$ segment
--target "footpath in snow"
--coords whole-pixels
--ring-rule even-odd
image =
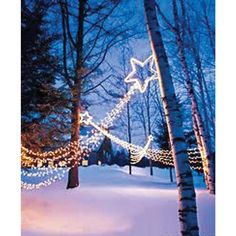
[[[117,166],[90,166],[90,167],[80,167],[80,187],[72,190],[66,190],[66,178],[59,182],[53,184],[48,187],[43,187],[37,190],[22,190],[22,236],[179,236],[177,189],[175,183],[170,183],[169,178],[169,171],[156,168],[154,168],[154,176],[149,176],[149,168],[133,168],[133,175],[129,176],[127,167],[122,168]],[[207,193],[204,187],[202,175],[193,174],[196,187],[198,214],[200,233],[201,236],[215,236],[215,197]]]

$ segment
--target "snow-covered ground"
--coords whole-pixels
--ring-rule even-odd
[[[177,194],[175,183],[170,183],[169,178],[169,171],[154,168],[154,176],[149,176],[149,168],[133,168],[133,175],[129,176],[127,167],[121,168],[117,166],[91,166],[89,167],[80,167],[80,177],[81,187],[71,190],[66,190],[66,178],[59,182],[53,184],[48,187],[43,187],[38,190],[22,190],[22,236],[132,236],[179,236],[179,227],[177,211],[178,207]],[[196,186],[199,226],[201,236],[215,236],[215,197],[208,194],[204,187],[202,175],[193,174]]]

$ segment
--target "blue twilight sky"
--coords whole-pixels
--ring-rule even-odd
[[[134,32],[140,33],[136,37],[125,41],[112,48],[107,55],[104,63],[100,66],[101,74],[91,79],[93,85],[98,83],[104,79],[108,74],[113,76],[102,85],[110,92],[121,95],[125,93],[125,84],[123,80],[130,71],[130,58],[134,57],[142,61],[146,59],[151,53],[150,46],[146,29],[143,2],[139,0],[130,0],[128,1],[123,1],[114,14],[119,22],[127,22]],[[203,0],[199,1],[190,0],[186,2],[187,8],[187,12],[193,31],[204,68],[205,76],[207,81],[212,99],[212,105],[214,108],[214,62],[209,44],[209,38],[205,28],[199,20],[204,13],[202,6]],[[185,107],[183,111],[184,127],[187,131],[191,129],[191,118],[190,105],[183,80],[181,68],[177,56],[177,50],[173,35],[162,18],[158,15],[162,30],[162,35],[171,68],[172,75],[176,90],[177,95],[180,101],[184,103]],[[118,101],[118,98],[114,98],[106,93],[103,88],[98,86],[94,92],[83,98],[90,104],[88,111],[94,116],[94,120],[98,121],[104,118],[107,112],[111,110]],[[145,95],[137,93],[131,100],[131,120],[132,132],[134,143],[142,145],[147,142],[144,132],[144,128],[140,120],[140,110],[145,109]],[[126,110],[124,110],[121,116],[117,121],[111,132],[127,140],[127,130],[126,126],[127,122]],[[60,33],[60,29],[61,19],[55,8],[49,12],[48,19],[52,30]],[[160,5],[162,11],[170,23],[173,23],[172,10],[172,1],[157,1]],[[207,16],[209,17],[212,28],[214,28],[214,1],[210,0],[204,0],[207,4]],[[159,132],[155,124],[160,118],[156,108],[153,108],[151,113],[152,127],[154,131]],[[150,85],[150,89],[154,91],[158,94],[157,84],[154,80]],[[62,46],[59,42],[55,47],[55,53],[60,53],[62,50]],[[192,60],[189,52],[186,53],[188,61]],[[125,72],[123,69],[125,59]],[[187,105],[190,109],[185,109]],[[124,52],[128,55],[123,56]],[[193,79],[195,75],[193,70]],[[145,113],[143,119],[146,119]]]

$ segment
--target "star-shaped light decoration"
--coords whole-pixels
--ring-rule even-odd
[[[142,93],[144,93],[146,90],[149,84],[149,82],[158,78],[157,75],[157,71],[153,68],[154,64],[154,61],[153,56],[149,56],[144,62],[142,62],[134,58],[130,58],[132,59],[130,60],[132,69],[131,73],[125,78],[125,82],[128,83],[134,83],[135,87]],[[138,73],[138,67],[142,69],[141,73]],[[146,72],[147,74],[147,76],[143,76],[143,73]],[[147,67],[147,70],[145,71],[144,68]]]
[[[86,125],[89,125],[92,120],[92,115],[91,117],[87,111],[85,112],[80,114],[80,123],[82,123]]]

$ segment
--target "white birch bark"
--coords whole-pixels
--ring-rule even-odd
[[[148,31],[151,47],[155,62],[156,67],[159,73],[159,80],[160,90],[166,118],[170,140],[174,161],[178,189],[179,201],[179,218],[181,230],[181,234],[184,236],[195,236],[199,235],[199,232],[197,218],[196,197],[193,182],[192,174],[188,160],[187,147],[184,137],[182,125],[182,119],[176,97],[172,79],[166,54],[159,29],[159,25],[156,14],[155,7],[155,0],[144,0],[144,5]]]
[[[200,114],[196,97],[194,92],[194,88],[191,80],[189,71],[185,55],[184,48],[184,43],[181,37],[181,35],[179,25],[179,19],[177,9],[176,0],[173,0],[173,12],[175,23],[175,36],[178,49],[178,53],[180,61],[181,66],[183,70],[183,75],[185,79],[188,93],[191,100],[192,108],[193,123],[196,122],[195,126],[196,125],[199,131],[194,133],[201,136],[200,137],[196,137],[197,139],[201,139],[201,142],[202,146],[198,148],[204,150],[200,150],[202,157],[203,167],[207,188],[209,189],[210,193],[214,194],[215,192],[214,169],[214,164],[212,158],[214,157],[211,155],[210,146],[210,137],[208,132],[205,128]]]
[[[197,126],[196,118],[194,114],[192,114],[193,127],[195,135],[197,142],[198,147],[201,157],[204,157],[205,156],[201,137],[199,131],[198,124]],[[207,164],[204,158],[202,158],[202,162],[204,174],[205,183],[208,183],[207,174]],[[207,186],[208,188],[208,185]]]
[[[192,50],[197,69],[197,75],[201,97],[201,101],[204,114],[205,126],[206,130],[209,130],[208,120],[208,118],[211,123],[211,125],[213,133],[213,138],[215,135],[215,125],[214,112],[212,106],[212,101],[210,97],[206,83],[202,69],[202,63],[199,54],[196,47],[196,43],[193,36],[192,30],[191,30],[189,22],[186,22],[186,25],[188,33],[190,40],[190,46]],[[180,1],[181,5],[181,8],[184,9],[184,4],[183,0]],[[207,134],[207,136],[210,140],[210,134]],[[184,21],[186,21],[186,16],[182,16],[184,17]],[[208,110],[209,108],[210,118],[208,115]]]

